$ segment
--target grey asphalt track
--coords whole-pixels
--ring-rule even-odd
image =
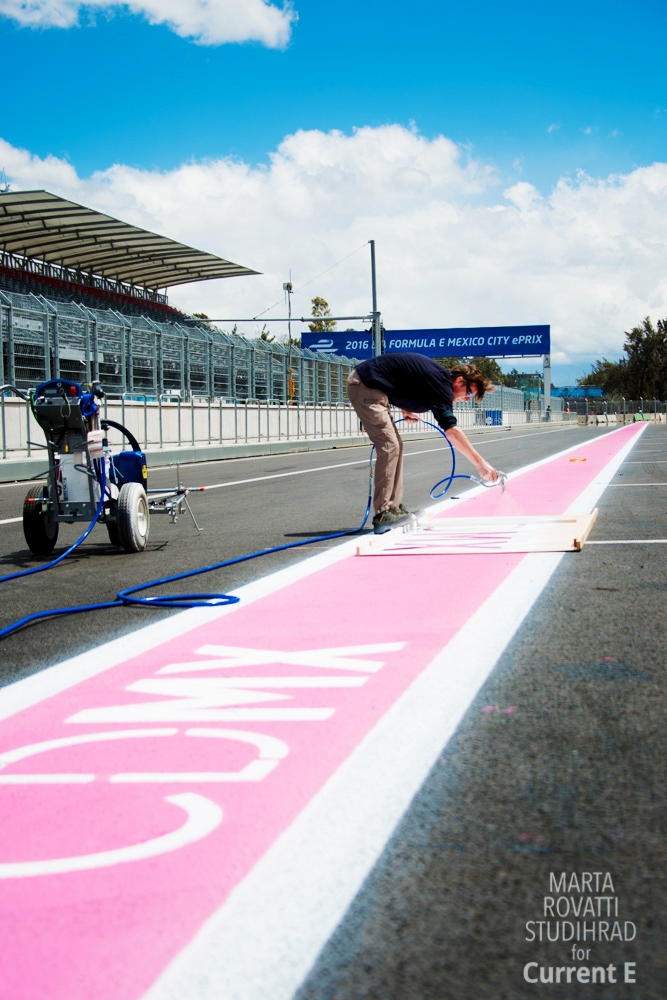
[[[110,546],[104,525],[97,525],[83,545],[56,568],[2,585],[1,627],[41,610],[112,601],[120,589],[203,567],[270,547],[357,528],[363,520],[368,497],[370,447],[341,447],[324,451],[180,466],[184,485],[216,487],[189,497],[194,514],[203,530],[198,534],[186,513],[174,526],[166,515],[152,516],[147,551],[133,555]],[[0,640],[0,683],[6,683],[175,612],[124,607],[48,619]],[[525,430],[504,430],[476,437],[475,442],[498,468],[509,471],[595,434],[597,429],[569,427],[551,430],[528,426]],[[284,551],[160,588],[160,594],[227,592],[338,542],[333,540]],[[429,490],[452,469],[449,448],[440,436],[406,443],[405,502],[412,508],[430,504]],[[0,524],[0,576],[47,563],[31,556],[24,539],[21,523]],[[0,521],[20,517],[27,484],[0,486]],[[83,534],[83,526],[62,525],[53,559]],[[176,469],[150,470],[149,488],[174,485]],[[458,471],[475,471],[462,459],[457,466]]]
[[[600,515],[585,550],[565,557],[414,801],[357,898],[298,993],[298,1000],[520,1000],[524,997],[662,1000],[667,996],[665,933],[665,717],[667,546],[658,542],[667,538],[667,425],[649,426],[599,501]],[[267,547],[356,526],[364,515],[368,480],[368,448],[343,448],[326,452],[210,464],[181,470],[186,484],[229,484],[191,498],[203,532],[199,535],[185,517],[177,526],[154,517],[148,552],[132,556],[109,547],[103,527],[97,527],[79,552],[51,571],[2,586],[2,624],[39,609],[112,599],[119,588]],[[86,649],[172,612],[115,607],[39,623],[0,641],[1,681],[5,684]],[[563,907],[604,895],[611,915],[635,940],[581,941],[587,959],[572,959],[574,942],[527,940],[544,918],[545,897],[553,896],[551,874],[568,878]],[[492,433],[474,443],[494,465],[509,471],[607,432],[600,428],[527,429]],[[174,591],[229,591],[336,541],[276,554],[180,583]],[[426,505],[431,485],[449,471],[449,457],[439,440],[412,442],[406,448],[406,504]],[[0,524],[0,573],[38,564],[26,551],[20,524]],[[605,983],[530,983],[523,976],[529,962],[528,978],[558,967],[596,966],[607,970]],[[0,520],[19,516],[25,486],[0,487]],[[597,892],[577,892],[584,873],[600,873]],[[172,482],[173,470],[151,472],[151,487]],[[625,962],[634,963],[635,984],[622,981]],[[564,922],[577,917],[552,916],[562,934]],[[71,544],[77,533],[69,528],[62,539]]]
[[[649,427],[599,502],[600,515],[589,544],[578,555],[565,558],[507,650],[405,817],[348,914],[297,996],[298,1000],[519,1000],[525,997],[621,1000],[663,1000],[667,995],[665,801],[665,677],[667,670],[667,546],[638,539],[667,539],[667,427]],[[579,922],[620,921],[621,931],[635,940],[580,941],[586,960],[571,958],[576,941],[563,941],[578,920],[568,908],[602,895],[597,916],[581,916]],[[542,983],[557,967],[605,968],[606,982],[580,982]],[[545,897],[558,897],[550,882],[551,872],[571,886],[554,918],[545,910]],[[598,872],[598,890],[578,892],[584,874]],[[537,922],[548,918],[552,925],[540,943]],[[624,981],[626,963],[634,963],[634,983]]]

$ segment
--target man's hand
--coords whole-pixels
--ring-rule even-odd
[[[480,474],[481,478],[488,481],[495,482],[498,480],[498,475],[495,469],[486,461],[482,460],[482,462],[476,466]]]
[[[408,422],[418,422],[420,418],[414,413],[408,411],[402,410],[403,419]]]

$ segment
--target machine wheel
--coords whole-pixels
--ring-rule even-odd
[[[146,545],[149,533],[149,512],[148,503],[145,491],[139,483],[129,482],[122,486],[118,498],[116,527],[120,545],[129,552],[138,552],[143,551]]]
[[[42,509],[41,500],[47,496],[47,488],[40,486],[34,486],[28,492],[24,501],[23,510],[23,526],[24,536],[30,550],[37,556],[49,556],[54,549],[58,537],[59,525],[57,521],[51,521]]]
[[[107,521],[106,523],[110,544],[117,547],[121,547],[121,542],[118,530],[118,527],[116,522]]]

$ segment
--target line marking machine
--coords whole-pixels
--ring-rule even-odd
[[[111,544],[132,552],[144,551],[148,539],[150,513],[168,513],[174,524],[185,506],[198,532],[202,530],[197,523],[187,498],[191,490],[203,491],[205,487],[187,488],[181,484],[178,468],[176,489],[147,489],[147,458],[133,434],[121,424],[101,416],[100,405],[105,395],[99,381],[93,381],[86,392],[79,383],[60,378],[44,382],[27,395],[12,385],[0,386],[0,393],[9,388],[25,400],[45,436],[48,454],[48,470],[39,473],[34,479],[47,479],[46,484],[32,486],[25,497],[23,508],[23,531],[28,548],[37,556],[49,556],[56,544],[60,523],[105,522]],[[119,431],[130,447],[113,455],[108,438],[109,427]]]

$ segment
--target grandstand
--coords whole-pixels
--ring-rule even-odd
[[[252,270],[130,225],[44,191],[0,193],[0,271],[2,287],[9,291],[43,294],[64,301],[77,301],[95,308],[112,305],[121,312],[156,314],[162,319],[165,312],[182,315],[168,306],[167,298],[158,289],[195,281],[255,274]]]
[[[118,394],[201,396],[234,399],[326,401],[343,401],[346,378],[353,364],[352,360],[245,338],[192,319],[169,305],[165,289],[183,283],[256,274],[253,270],[130,225],[44,191],[0,193],[0,315],[2,334],[0,382],[27,389],[55,376],[82,382],[98,377],[108,391]]]

